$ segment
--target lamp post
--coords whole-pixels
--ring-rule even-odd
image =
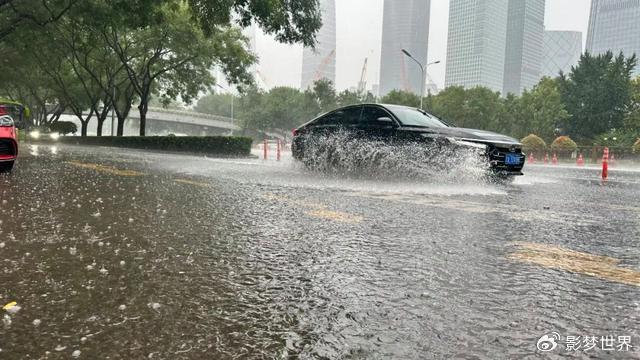
[[[421,79],[421,84],[420,105],[420,109],[423,110],[423,101],[425,89],[426,75],[426,73],[428,66],[440,63],[440,61],[435,61],[424,65],[419,61],[412,56],[407,50],[403,49],[402,48],[402,53],[417,63],[420,68],[422,74]]]

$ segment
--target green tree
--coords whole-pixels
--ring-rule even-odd
[[[640,77],[637,77],[631,81],[631,92],[630,101],[628,105],[625,113],[624,124],[624,129],[633,132],[640,134]]]
[[[304,107],[306,110],[306,115],[310,117],[333,110],[337,108],[337,101],[336,92],[333,84],[330,80],[322,79],[314,82],[313,86],[305,91]]]
[[[585,140],[592,139],[598,135],[623,126],[624,113],[630,101],[631,93],[630,75],[637,62],[635,54],[627,59],[621,52],[617,57],[611,51],[601,55],[592,55],[588,52],[582,55],[577,66],[573,67],[568,75],[560,74],[559,81],[559,86],[563,101],[570,116],[564,124],[564,130],[569,134],[579,140]]]
[[[565,108],[562,98],[558,89],[556,80],[546,77],[530,90],[524,92],[520,98],[517,121],[519,131],[514,135],[518,138],[527,133],[531,133],[536,134],[549,142],[553,139],[557,127],[568,119],[569,115]]]
[[[234,108],[236,113],[240,110],[236,107],[239,105],[239,98],[235,95],[227,93],[221,94],[211,93],[199,99],[194,108],[195,111],[208,114],[229,117],[231,117],[231,105],[233,100]]]
[[[494,92],[487,88],[483,87],[476,87],[469,89],[465,89],[460,86],[452,86],[444,90],[434,97],[431,111],[437,116],[460,127],[474,128],[490,130],[495,130],[501,125],[501,117],[504,113],[503,107],[503,103],[498,92]]]
[[[356,91],[344,90],[337,95],[336,102],[338,107],[340,107],[357,104],[368,103],[375,103],[376,99],[374,95],[370,92],[363,94]]]
[[[408,106],[416,108],[420,107],[420,97],[413,93],[401,90],[393,90],[381,98],[380,102],[384,104],[390,104]]]

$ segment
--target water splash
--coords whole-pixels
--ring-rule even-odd
[[[455,147],[443,142],[425,143],[411,142],[400,144],[392,144],[379,140],[364,140],[355,138],[345,133],[337,133],[330,135],[309,137],[304,140],[304,156],[301,161],[307,169],[315,172],[354,177],[372,177],[388,179],[404,179],[453,183],[466,182],[477,182],[485,179],[489,166],[480,149]]]

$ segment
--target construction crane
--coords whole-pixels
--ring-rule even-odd
[[[367,80],[367,76],[368,58],[365,58],[361,74],[361,76],[360,80],[358,84],[358,88],[357,90],[359,94],[364,95],[366,92]]]
[[[314,82],[319,80],[323,78],[323,74],[325,69],[329,63],[334,57],[336,53],[336,49],[333,49],[322,61],[318,67],[316,72],[313,77],[314,81]]]

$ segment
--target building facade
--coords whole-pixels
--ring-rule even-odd
[[[380,96],[384,96],[394,90],[405,90],[419,95],[426,80],[421,71],[419,65],[402,53],[403,49],[407,50],[411,55],[423,65],[427,65],[428,53],[429,23],[430,15],[430,0],[384,0],[384,9],[380,75]]]
[[[506,38],[503,94],[512,93],[519,96],[526,89],[530,89],[537,84],[540,78],[543,48],[545,0],[509,0],[508,9],[507,34]]]
[[[314,82],[323,79],[330,80],[335,86],[336,74],[336,19],[335,0],[320,0],[323,24],[317,35],[317,43],[315,49],[307,48],[303,48],[303,55],[301,85],[302,90],[312,87]]]
[[[543,55],[541,76],[556,77],[560,72],[567,73],[571,71],[571,67],[578,64],[582,51],[582,33],[574,31],[545,31],[543,39]]]
[[[478,86],[484,86],[496,91],[503,91],[505,60],[505,50],[508,16],[508,0],[451,0],[449,14],[446,73],[445,80],[445,87],[457,85],[467,88]]]
[[[616,54],[622,51],[625,56],[630,56],[634,53],[640,57],[640,0],[592,0],[591,11],[587,39],[586,50],[593,54],[600,54],[610,50]],[[640,75],[640,66],[637,66],[634,72],[635,75]]]

